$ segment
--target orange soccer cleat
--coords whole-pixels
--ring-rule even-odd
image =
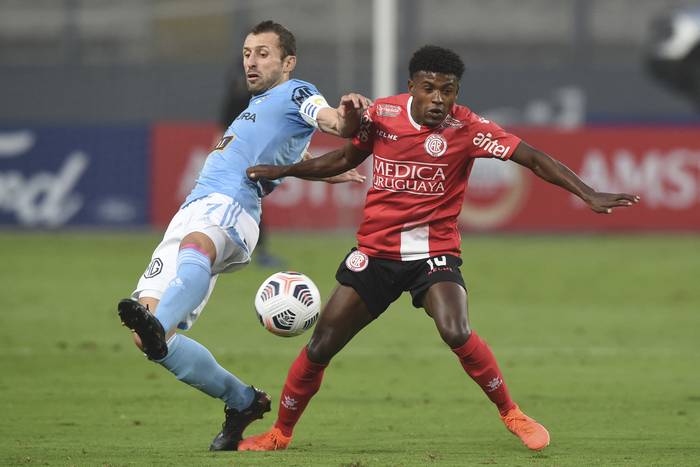
[[[517,405],[509,410],[505,415],[501,415],[501,418],[508,430],[520,438],[521,440],[529,449],[538,451],[543,449],[549,445],[550,439],[548,431],[540,424],[533,419],[524,414]]]
[[[238,451],[269,451],[286,449],[292,438],[284,435],[279,428],[273,427],[268,431],[258,435],[254,435],[246,438],[241,441],[238,446]]]

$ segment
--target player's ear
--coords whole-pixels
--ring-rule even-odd
[[[294,55],[288,55],[288,56],[284,58],[283,63],[282,71],[286,73],[291,73],[294,69],[296,65],[296,56]]]
[[[413,95],[414,94],[415,84],[413,80],[409,78],[408,83],[408,90],[411,95]]]

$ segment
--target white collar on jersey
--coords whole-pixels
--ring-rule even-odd
[[[421,129],[421,125],[415,122],[411,114],[411,109],[413,96],[410,95],[407,102],[407,113],[409,121],[416,130],[420,130]]]
[[[422,126],[416,122],[413,118],[411,114],[411,108],[413,96],[409,95],[409,96],[406,106],[407,104],[407,113],[409,121],[416,130],[421,130]],[[451,112],[449,113],[448,113],[443,121],[444,122],[447,118],[451,116]]]

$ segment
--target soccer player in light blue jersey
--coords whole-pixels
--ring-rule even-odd
[[[359,126],[361,113],[370,104],[366,98],[357,94],[349,94],[341,98],[338,108],[331,108],[316,88],[311,83],[289,78],[296,65],[295,37],[285,27],[271,21],[264,21],[253,28],[246,38],[243,49],[243,61],[247,86],[252,95],[248,108],[236,118],[207,159],[194,188],[172,220],[131,297],[118,302],[118,312],[122,323],[132,330],[135,343],[149,358],[166,368],[180,380],[225,403],[225,421],[221,431],[213,440],[209,450],[236,450],[244,429],[270,409],[271,400],[267,394],[243,382],[221,366],[203,345],[175,331],[189,329],[202,311],[213,289],[218,274],[237,270],[249,263],[257,241],[262,197],[273,191],[280,181],[252,181],[245,175],[248,167],[262,164],[287,165],[300,161],[304,156],[315,128],[342,137],[352,136]],[[364,181],[357,172],[349,172],[331,181]]]

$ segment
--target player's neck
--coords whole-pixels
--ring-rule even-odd
[[[417,112],[414,108],[415,103],[412,97],[411,98],[409,112],[411,120],[417,125],[421,127],[430,128],[435,128],[439,127],[442,122],[438,124],[432,126],[427,124],[420,118],[416,116]]]
[[[416,124],[422,126],[424,125],[422,121],[417,117],[413,107],[413,105],[411,105],[411,107],[409,110],[411,118]]]
[[[274,83],[266,89],[262,90],[259,92],[252,94],[253,97],[266,93],[278,86],[285,83],[285,82],[289,81],[290,77],[289,74],[283,74],[279,80]]]

